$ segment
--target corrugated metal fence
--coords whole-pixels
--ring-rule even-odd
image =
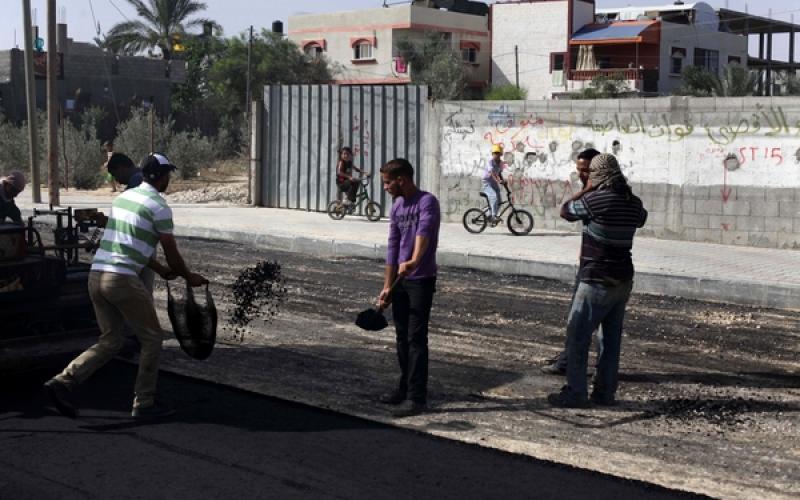
[[[261,159],[261,205],[271,207],[325,211],[328,203],[336,197],[335,174],[339,147],[352,146],[355,165],[374,174],[368,189],[370,196],[381,204],[385,215],[388,209],[379,174],[380,165],[395,157],[406,157],[415,167],[418,183],[423,152],[423,137],[427,88],[423,86],[343,86],[321,85],[283,85],[265,87]]]

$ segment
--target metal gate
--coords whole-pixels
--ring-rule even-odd
[[[339,148],[349,146],[353,149],[355,165],[373,174],[368,190],[371,197],[380,203],[385,215],[388,211],[386,196],[382,188],[379,170],[384,163],[396,157],[404,157],[414,165],[416,179],[419,184],[423,146],[423,137],[427,88],[423,86],[344,86],[322,85],[282,85],[265,87],[260,169],[261,192],[260,201],[261,206],[319,211],[325,211],[328,203],[337,196],[335,177]]]

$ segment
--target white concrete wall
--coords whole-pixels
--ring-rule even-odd
[[[492,4],[492,85],[497,86],[515,83],[515,64],[514,49],[515,45],[519,47],[519,60],[520,86],[528,90],[528,98],[533,100],[550,98],[553,92],[565,92],[565,86],[556,87],[552,85],[552,76],[549,71],[550,65],[550,53],[555,52],[566,52],[568,44],[568,0],[547,2],[496,4]]]
[[[779,247],[800,247],[800,98],[762,98],[694,99],[673,97],[656,99],[482,103],[469,102],[447,103],[437,112],[441,126],[439,150],[440,197],[446,218],[456,222],[467,208],[479,205],[480,174],[493,143],[505,145],[505,175],[510,178],[516,201],[534,213],[539,228],[574,229],[574,225],[562,221],[557,214],[561,204],[580,189],[573,163],[578,152],[589,147],[617,155],[624,173],[652,214],[643,234],[688,240]]]
[[[748,50],[746,37],[728,33],[724,33],[708,30],[701,27],[662,22],[661,31],[661,39],[659,77],[659,93],[663,95],[670,95],[672,90],[681,84],[680,75],[670,75],[671,55],[674,47],[686,48],[687,55],[683,63],[685,67],[694,63],[694,49],[699,48],[719,51],[720,63],[720,71],[726,66],[729,56],[739,57],[743,66],[747,64]]]

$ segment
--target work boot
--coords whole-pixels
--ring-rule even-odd
[[[547,400],[551,406],[561,408],[590,408],[590,403],[586,396],[581,397],[576,395],[570,391],[568,386],[564,386],[560,392],[548,395]]]
[[[134,418],[138,420],[147,420],[163,418],[173,415],[175,412],[173,408],[162,402],[157,402],[152,405],[147,407],[141,407],[133,408],[131,415]]]
[[[62,415],[71,418],[77,418],[78,412],[70,389],[64,384],[54,379],[49,379],[44,385],[46,395],[50,401]]]
[[[398,405],[405,401],[407,397],[406,392],[398,389],[397,390],[381,395],[379,399],[379,403],[390,405]]]
[[[395,418],[401,418],[419,415],[428,411],[427,403],[410,400],[406,400],[392,412],[392,413]]]

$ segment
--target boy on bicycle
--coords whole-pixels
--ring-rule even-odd
[[[345,146],[340,149],[339,154],[339,159],[337,165],[337,172],[336,183],[340,192],[346,194],[344,205],[354,205],[358,191],[360,180],[354,176],[354,170],[360,174],[365,176],[369,174],[355,166],[353,162],[353,153],[350,147]]]
[[[488,161],[482,179],[482,193],[486,194],[490,206],[491,224],[493,228],[499,222],[498,211],[501,196],[499,185],[505,183],[502,177],[502,161],[503,147],[499,144],[494,144],[491,149],[491,157]]]

